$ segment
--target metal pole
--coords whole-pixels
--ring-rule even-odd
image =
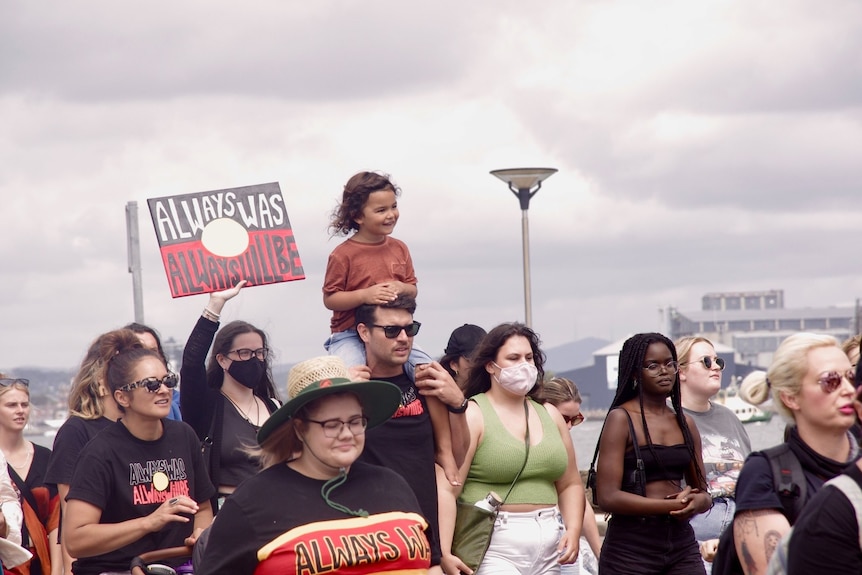
[[[525,306],[525,323],[527,327],[532,327],[531,299],[531,279],[529,251],[529,234],[528,213],[528,209],[522,209],[522,232],[523,254],[524,290]]]
[[[134,307],[134,321],[138,323],[144,323],[140,250],[140,243],[138,223],[138,211],[137,202],[127,202],[126,209],[127,239],[128,249],[128,270],[132,275]]]

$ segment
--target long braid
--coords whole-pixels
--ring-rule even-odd
[[[664,343],[671,352],[674,361],[678,361],[675,346],[671,340],[662,334],[658,333],[641,333],[633,336],[625,342],[619,355],[618,382],[616,393],[611,405],[611,411],[638,395],[641,412],[641,418],[647,446],[656,461],[661,462],[656,453],[649,433],[649,429],[646,422],[642,391],[643,387],[640,383],[640,374],[648,347],[653,343]],[[681,396],[678,372],[671,393],[671,401],[675,414],[675,418],[681,430],[685,444],[690,455],[698,480],[702,484],[694,487],[701,487],[707,483],[697,463],[694,442],[681,405]],[[632,437],[633,442],[638,440]]]

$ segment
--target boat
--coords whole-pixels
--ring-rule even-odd
[[[738,389],[736,385],[732,384],[727,388],[719,393],[714,400],[723,405],[732,411],[742,423],[770,422],[774,414],[772,411],[762,409],[743,400],[738,394]]]

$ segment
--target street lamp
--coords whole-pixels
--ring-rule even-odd
[[[531,302],[531,291],[529,253],[529,236],[528,213],[530,199],[538,192],[543,181],[558,171],[554,168],[519,168],[517,169],[508,169],[496,170],[489,172],[494,176],[507,183],[508,187],[519,200],[522,213],[522,229],[523,263],[525,310],[525,322],[528,327],[532,325]]]

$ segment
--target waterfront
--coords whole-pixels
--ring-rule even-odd
[[[588,420],[572,429],[572,435],[579,469],[585,470],[589,468],[602,426],[603,419],[596,418]],[[769,422],[761,422],[745,424],[745,428],[749,435],[753,451],[770,447],[782,442],[785,425],[784,420],[776,414]]]

